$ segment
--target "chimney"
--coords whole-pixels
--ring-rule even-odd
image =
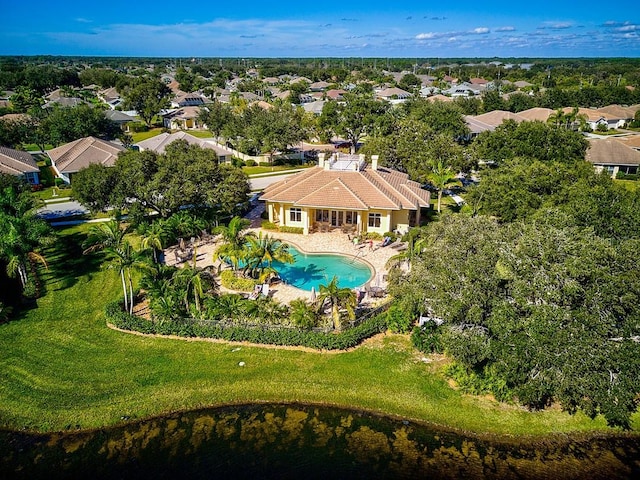
[[[326,153],[322,152],[318,154],[318,165],[320,168],[324,168],[325,157]]]
[[[372,170],[376,171],[378,168],[378,161],[379,155],[372,155],[371,158],[371,166]]]

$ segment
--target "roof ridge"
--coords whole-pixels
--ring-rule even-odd
[[[390,201],[397,207],[402,207],[397,200],[381,183],[389,183],[375,170],[364,170],[365,178],[385,196]],[[374,177],[373,172],[376,172],[377,179],[372,178]]]

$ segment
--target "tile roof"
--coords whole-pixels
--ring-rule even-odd
[[[357,210],[382,209],[395,210],[406,209],[413,210],[429,206],[430,198],[428,191],[420,188],[420,184],[409,180],[406,174],[384,168],[374,169],[368,166],[361,170],[333,170],[316,167],[308,169],[271,185],[264,190],[261,199],[276,202],[289,203],[294,205],[321,208],[339,208]]]
[[[640,165],[640,152],[626,145],[619,141],[612,138],[603,139],[590,140],[590,146],[586,153],[586,160],[596,165]]]
[[[39,172],[39,169],[35,160],[28,152],[20,151],[5,147],[0,146],[0,172],[12,175],[19,175],[30,172]]]
[[[618,141],[629,147],[636,149],[640,149],[640,134],[633,134],[635,135],[630,135],[622,137],[611,137]]]
[[[539,120],[537,121],[547,122],[548,118],[555,112],[553,110],[548,108],[535,107],[530,109],[518,112],[517,115],[524,118],[528,121],[532,121]]]
[[[92,164],[101,164],[107,166],[113,166],[119,153],[125,150],[123,146],[90,136],[74,141],[53,149],[46,152],[59,172],[73,173]]]
[[[618,119],[629,120],[634,118],[635,112],[634,108],[619,106],[621,105],[611,105],[604,107],[596,109],[601,113],[606,114]]]
[[[483,123],[491,125],[495,127],[499,126],[506,120],[515,120],[516,122],[520,122],[524,120],[523,118],[518,115],[508,111],[499,110],[495,110],[473,117],[477,120]]]
[[[163,133],[140,142],[136,144],[142,150],[150,150],[160,154],[164,153],[167,146],[177,140],[183,140],[192,145],[196,145],[205,148],[214,150],[218,156],[229,156],[234,154],[231,151],[216,145],[203,139],[196,137],[183,131],[172,133]]]

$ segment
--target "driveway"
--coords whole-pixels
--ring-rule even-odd
[[[89,213],[89,210],[84,207],[83,205],[76,201],[71,200],[58,203],[50,203],[38,210],[38,216],[45,219],[49,220],[73,216],[81,215]]]

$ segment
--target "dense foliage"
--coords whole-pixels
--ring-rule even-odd
[[[177,141],[169,145],[164,154],[157,154],[151,151],[127,151],[121,154],[117,160],[114,168],[95,166],[81,170],[74,178],[74,193],[78,200],[95,210],[102,210],[108,207],[126,209],[135,216],[141,217],[149,211],[154,211],[166,218],[177,212],[182,207],[187,205],[213,209],[221,215],[231,215],[246,204],[249,191],[248,177],[240,169],[227,165],[218,165],[216,153],[212,150],[190,145],[183,141]]]

